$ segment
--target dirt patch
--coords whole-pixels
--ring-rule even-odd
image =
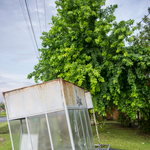
[[[4,141],[4,139],[2,138],[0,138],[0,141]]]
[[[1,143],[6,140],[2,138],[0,138],[0,143]]]

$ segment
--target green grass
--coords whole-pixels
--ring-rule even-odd
[[[138,130],[135,128],[129,128],[121,127],[121,125],[119,124],[115,124],[115,122],[107,122],[112,124],[106,124],[104,131],[99,129],[99,134],[101,142],[101,144],[110,144],[112,149],[113,148],[114,148],[126,150],[149,150],[150,148],[150,134],[146,134],[142,133]],[[11,146],[10,137],[9,133],[8,126],[7,122],[3,122],[5,123],[0,123],[0,150],[12,150]],[[98,144],[98,142],[96,134],[95,126],[92,126],[93,133],[95,144]]]
[[[101,142],[101,144],[110,144],[112,149],[113,148],[114,148],[126,150],[149,150],[150,148],[150,134],[146,134],[142,133],[138,130],[135,128],[129,128],[121,127],[121,125],[119,124],[106,124],[104,131],[99,129],[99,134]],[[98,144],[97,136],[96,135],[96,131],[94,126],[92,126],[93,134],[95,143]]]
[[[7,122],[2,122],[4,123],[0,123],[0,150],[12,150],[10,138],[8,127],[8,126]]]
[[[6,111],[2,111],[4,112],[0,112],[0,117],[6,117]]]

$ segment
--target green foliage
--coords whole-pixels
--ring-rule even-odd
[[[118,114],[117,121],[121,123],[121,125],[125,126],[126,127],[130,127],[134,124],[133,123],[131,119],[127,114],[126,116],[126,113],[121,112],[123,111],[119,111]]]
[[[147,87],[146,76],[150,71],[150,63],[149,50],[145,47],[141,45],[125,46],[125,42],[131,42],[135,39],[132,34],[136,28],[133,25],[134,21],[132,20],[116,22],[115,19],[114,12],[118,5],[111,5],[108,7],[104,8],[105,0],[56,0],[57,11],[57,15],[52,17],[52,26],[49,32],[43,32],[42,41],[43,48],[40,49],[41,56],[38,64],[34,66],[34,71],[28,75],[28,79],[34,77],[36,83],[40,80],[45,82],[57,78],[62,78],[90,90],[92,95],[94,106],[98,113],[104,116],[106,115],[105,108],[108,107],[117,106],[119,110],[126,113],[130,118],[135,119],[137,110],[140,108],[144,108],[150,103],[149,99],[150,93],[149,87]]]
[[[0,102],[0,109],[1,107],[4,111],[5,110],[5,106],[3,102]]]
[[[150,84],[150,75],[149,68],[145,69],[142,72],[139,67],[139,69],[137,69],[138,74],[142,74],[138,77],[142,77],[141,78],[145,76],[147,78],[145,78],[147,85],[146,85],[140,88],[146,89],[141,91],[143,92],[137,97],[141,96],[140,97],[139,101],[141,101],[139,105],[139,110],[140,118],[138,118],[138,124],[140,129],[145,132],[150,132],[150,123],[149,125],[150,119]],[[137,23],[137,28],[139,31],[139,35],[138,33],[135,37],[134,35],[134,40],[132,41],[133,45],[137,47],[141,47],[145,49],[147,51],[140,51],[138,52],[142,55],[145,55],[150,56],[150,18],[148,17],[150,13],[150,6],[148,9],[148,15],[143,17],[141,22],[139,23]],[[140,58],[141,60],[141,68],[145,68],[147,64],[148,68],[149,66],[149,60],[148,60],[144,58]],[[146,60],[144,64],[143,59],[145,59]]]
[[[137,27],[140,32],[139,31],[139,35],[138,33],[134,38],[133,44],[136,45],[141,45],[147,47],[149,50],[149,55],[150,53],[150,18],[148,17],[150,13],[150,6],[148,9],[148,13],[147,17],[146,15],[143,17],[141,22],[139,23],[137,23]]]
[[[146,133],[150,133],[150,119],[146,120],[145,119],[141,119],[140,121],[139,119],[138,126],[141,131],[142,131]]]

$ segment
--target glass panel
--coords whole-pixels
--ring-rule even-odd
[[[90,138],[89,135],[88,128],[86,120],[85,116],[86,117],[84,113],[84,110],[81,109],[80,112],[82,120],[82,125],[83,123],[85,137],[88,150],[92,149],[91,148]]]
[[[67,121],[66,118],[65,113],[64,111],[61,111],[57,112],[48,114],[48,117],[51,133],[53,145],[55,150],[71,150],[72,148],[71,144],[70,137],[68,129]]]
[[[79,113],[79,110],[75,110],[76,120],[78,126],[79,136],[80,137],[79,142],[80,142],[81,150],[86,150],[87,149],[86,146],[86,142],[84,138],[83,129],[82,131],[82,126]]]
[[[75,114],[74,110],[68,110],[70,121],[72,132],[74,141],[75,147],[76,150],[81,150],[80,146],[79,139],[78,127],[76,121]]]
[[[12,137],[14,148],[14,150],[24,150],[28,149],[31,150],[31,146],[28,136],[27,128],[25,119],[22,119],[18,120],[14,120],[10,121],[10,125]]]
[[[89,115],[88,109],[85,109],[86,120],[87,122],[89,134],[91,143],[92,149],[95,149],[94,140],[93,139],[93,135],[92,131],[91,126]]]
[[[46,119],[45,115],[40,115],[38,116],[30,117],[28,118],[29,128],[30,133],[31,137],[32,144],[33,150],[51,150],[50,140],[49,136],[48,131],[46,120]]]

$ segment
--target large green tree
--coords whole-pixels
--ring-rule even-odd
[[[150,132],[150,104],[149,102],[150,98],[149,94],[150,96],[150,76],[149,69],[145,69],[143,73],[146,77],[146,82],[148,87],[147,88],[148,90],[143,92],[141,96],[142,96],[144,104],[142,108],[141,106],[139,109],[139,115],[138,119],[139,127],[143,130],[147,132]],[[142,18],[141,22],[137,23],[137,28],[139,31],[139,32],[134,38],[133,42],[132,42],[134,46],[143,47],[145,47],[146,51],[144,51],[144,56],[145,54],[148,55],[150,58],[150,17],[149,19],[150,11],[150,6],[148,9],[148,15],[146,15]],[[147,65],[149,62],[149,60],[147,60]]]
[[[150,49],[150,17],[149,19],[150,11],[150,6],[148,9],[148,15],[144,15],[144,16],[141,21],[142,22],[137,23],[137,27],[139,31],[139,32],[134,38],[133,44],[135,45],[139,45],[144,46]]]
[[[43,40],[42,44],[43,48],[40,49],[41,56],[38,64],[34,66],[34,71],[28,75],[29,80],[34,76],[35,82],[42,81],[48,81],[57,78],[62,78],[90,90],[93,98],[94,106],[100,114],[105,115],[106,108],[116,106],[122,111],[127,113],[131,118],[135,118],[139,108],[143,108],[150,103],[150,98],[149,87],[147,87],[145,73],[150,73],[150,59],[148,49],[139,45],[125,46],[125,43],[134,41],[132,34],[136,28],[133,25],[134,21],[132,20],[116,22],[114,12],[118,5],[111,5],[108,7],[104,7],[105,3],[105,0],[56,0],[57,11],[57,15],[52,17],[52,26],[49,32],[43,32],[43,36],[40,38]]]

